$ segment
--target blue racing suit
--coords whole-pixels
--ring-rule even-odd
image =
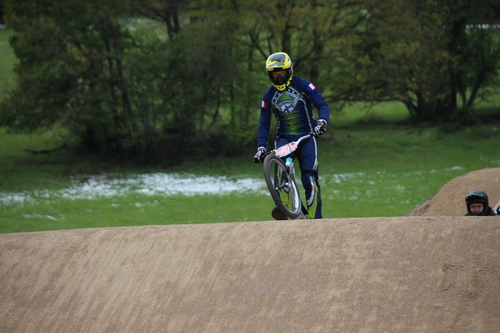
[[[312,82],[293,75],[290,85],[285,90],[281,91],[272,86],[265,92],[262,102],[258,133],[257,147],[265,149],[269,138],[272,113],[276,118],[277,122],[275,148],[278,148],[290,142],[295,141],[301,136],[312,133],[317,121],[313,114],[313,104],[318,110],[318,119],[328,123],[329,119],[330,109],[322,94]],[[318,171],[318,159],[316,138],[312,137],[302,144],[296,152],[296,157],[299,163],[301,172],[301,180],[304,188],[310,217],[322,218],[322,207]]]

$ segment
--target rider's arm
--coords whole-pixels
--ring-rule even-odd
[[[323,121],[325,125],[328,124],[330,115],[330,108],[328,104],[319,90],[314,84],[306,80],[305,80],[307,85],[305,89],[307,95],[314,105],[318,110],[318,122]]]
[[[269,89],[265,94],[262,101],[260,117],[258,131],[258,136],[257,147],[266,149],[269,136],[271,123],[271,118],[272,114],[271,109],[271,95]]]

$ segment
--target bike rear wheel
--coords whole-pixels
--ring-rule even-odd
[[[296,184],[294,175],[290,175],[285,164],[280,158],[273,154],[269,154],[263,161],[265,180],[271,195],[277,206],[286,216],[292,219],[295,219],[299,217],[302,209],[302,205],[299,192]]]

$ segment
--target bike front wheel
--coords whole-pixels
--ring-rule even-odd
[[[286,216],[292,219],[295,219],[299,217],[302,209],[302,205],[299,193],[295,179],[295,175],[289,173],[284,162],[280,158],[273,154],[269,154],[263,161],[265,180],[271,195],[277,206]]]

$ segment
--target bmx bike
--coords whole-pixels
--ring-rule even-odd
[[[264,155],[263,161],[264,175],[267,186],[274,201],[279,210],[287,217],[291,219],[307,219],[308,213],[306,206],[302,202],[297,184],[295,173],[293,153],[299,146],[302,141],[315,135],[311,133],[303,136],[297,140],[289,143],[277,149],[272,150]]]

